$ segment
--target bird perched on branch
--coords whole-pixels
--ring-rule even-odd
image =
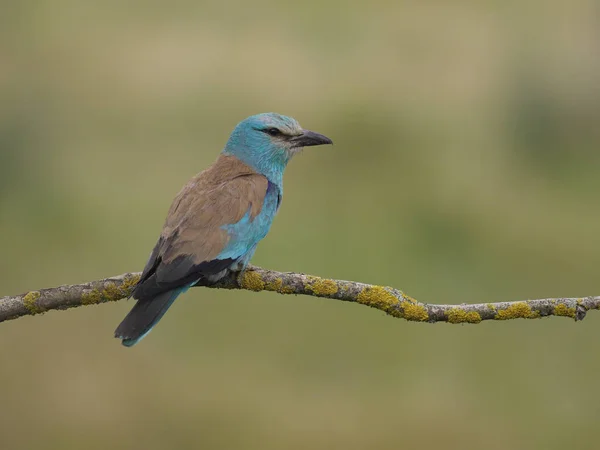
[[[281,203],[283,192],[283,174],[289,160],[304,147],[333,143],[327,136],[303,129],[295,119],[274,113],[265,113],[248,117],[236,126],[218,159],[208,168],[191,179],[175,198],[168,213],[161,235],[131,296],[138,301],[115,331],[115,337],[122,339],[122,344],[129,347],[140,341],[159,321],[178,296],[193,286],[214,283],[229,273],[242,271],[247,266],[255,251],[258,242],[266,236]]]

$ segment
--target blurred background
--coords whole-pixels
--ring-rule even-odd
[[[4,2],[0,21],[0,296],[141,270],[157,238],[171,200],[187,180],[214,160],[237,122],[254,113],[274,111],[297,118],[303,126],[330,136],[336,145],[305,150],[287,169],[285,200],[268,238],[260,244],[253,263],[265,267],[393,286],[426,303],[490,302],[564,296],[599,295],[600,239],[600,12],[594,0],[494,2],[429,2],[255,1],[91,2],[37,0]],[[179,300],[155,331],[134,349],[122,348],[111,333],[132,305],[124,301],[0,323],[0,440],[2,449],[398,449],[532,449],[597,448],[597,425],[600,414],[600,315],[592,314],[580,324],[560,318],[460,326],[407,323],[358,305],[314,298],[194,289]]]

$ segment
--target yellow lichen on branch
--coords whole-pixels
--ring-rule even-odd
[[[482,321],[480,314],[474,311],[470,311],[468,312],[462,309],[458,308],[452,308],[447,314],[449,324],[450,323],[458,324],[459,323],[470,323],[474,324]]]
[[[487,320],[509,320],[521,318],[530,319],[552,316],[567,317],[582,321],[588,311],[600,309],[600,296],[569,298],[556,298],[511,302],[450,305],[438,305],[420,302],[394,288],[348,281],[330,279],[298,273],[279,272],[254,267],[250,267],[241,274],[234,274],[206,288],[244,289],[251,291],[270,291],[282,294],[298,294],[357,303],[377,309],[391,316],[417,322],[446,322],[456,324],[468,323],[475,324]],[[140,273],[128,273],[123,275],[85,283],[32,291],[19,295],[0,298],[0,322],[28,315],[36,315],[47,311],[108,302],[129,297],[140,277]]]
[[[533,311],[530,305],[525,302],[516,302],[511,305],[505,309],[499,310],[497,312],[495,319],[500,320],[507,320],[519,318],[532,319],[541,317],[539,311]]]
[[[255,271],[246,271],[241,274],[240,280],[240,284],[242,288],[248,290],[258,292],[265,289],[265,283],[262,278],[260,274]]]
[[[400,300],[387,289],[381,286],[367,286],[358,294],[357,301],[360,303],[384,311],[392,316],[401,317],[400,307]]]
[[[323,279],[316,277],[311,277],[310,282],[307,286],[307,289],[310,290],[319,296],[330,296],[336,294],[339,290],[337,285],[335,281],[328,279]]]
[[[37,301],[41,295],[39,291],[30,291],[24,296],[23,300],[23,304],[32,315],[38,314],[43,312],[44,310],[37,305]]]
[[[102,303],[112,301],[116,301],[129,296],[139,279],[139,275],[133,275],[128,277],[127,277],[118,285],[114,282],[110,281],[103,284],[103,288],[102,290],[95,288],[82,293],[81,302],[82,304],[87,305]]]
[[[558,304],[554,309],[554,315],[559,316],[564,316],[574,318],[576,317],[576,308],[572,307],[570,308],[563,304]]]

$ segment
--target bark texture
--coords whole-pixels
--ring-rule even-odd
[[[600,309],[600,296],[572,298],[554,298],[508,302],[450,305],[421,303],[395,288],[350,281],[328,279],[300,273],[274,271],[251,266],[245,272],[222,280],[210,288],[241,289],[253,291],[271,291],[283,294],[300,294],[358,303],[378,309],[389,315],[411,321],[426,322],[477,323],[486,320],[507,320],[520,318],[533,319],[551,316],[563,316],[582,321],[588,311]],[[50,311],[120,300],[128,297],[139,278],[140,273],[126,273],[121,275],[80,284],[62,286],[32,291],[20,295],[0,297],[0,322],[28,315],[34,315]]]

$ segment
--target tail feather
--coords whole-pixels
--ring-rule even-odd
[[[122,339],[122,344],[130,348],[144,338],[160,320],[179,295],[187,289],[176,289],[162,293],[151,299],[138,300],[137,302],[115,331],[115,337]]]

